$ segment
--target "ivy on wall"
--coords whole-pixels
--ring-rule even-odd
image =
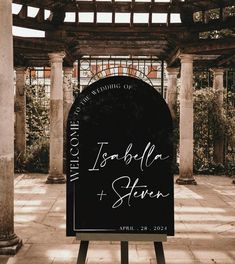
[[[26,141],[27,147],[25,155],[17,157],[15,155],[15,170],[18,172],[38,172],[47,173],[49,164],[49,101],[49,96],[44,85],[25,85],[26,99]]]
[[[201,89],[194,92],[194,172],[214,174],[223,173],[234,174],[234,158],[235,138],[235,112],[234,103],[235,95],[230,92],[228,93],[224,92],[224,102],[223,107],[221,110],[217,102],[218,92],[211,88],[204,88],[206,89]],[[217,164],[213,161],[214,141],[219,138],[223,138],[225,147],[224,160],[224,164]]]
[[[235,175],[235,94],[231,92],[223,92],[224,100],[223,107],[220,111],[217,101],[218,92],[211,88],[204,88],[195,91],[193,95],[194,99],[194,169],[194,173],[205,174],[220,174]],[[221,136],[224,140],[224,148],[225,146],[224,160],[223,164],[216,164],[213,159],[214,145],[214,141]],[[174,131],[174,135],[176,154],[179,161],[179,105],[180,103],[178,99],[176,110],[176,119]],[[175,173],[179,173],[178,168],[179,164],[176,164]]]

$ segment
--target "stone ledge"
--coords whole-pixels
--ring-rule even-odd
[[[65,179],[64,175],[54,175],[56,176],[52,175],[49,175],[46,181],[46,184],[64,184],[66,181],[66,177]]]
[[[197,185],[197,183],[195,179],[193,178],[179,178],[176,180],[176,184],[183,185]]]
[[[15,255],[22,246],[23,244],[21,239],[19,239],[17,244],[11,246],[7,246],[3,247],[0,246],[0,255]]]

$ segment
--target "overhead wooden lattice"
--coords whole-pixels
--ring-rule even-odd
[[[48,63],[48,51],[65,50],[67,55],[65,59],[65,64],[71,64],[77,57],[85,55],[153,55],[167,61],[170,66],[178,65],[179,61],[179,54],[188,52],[197,55],[207,55],[206,59],[201,58],[198,62],[204,61],[207,65],[218,63],[221,67],[233,65],[234,61],[235,41],[235,1],[231,0],[171,0],[167,1],[149,0],[63,0],[59,1],[53,0],[13,0],[13,4],[17,4],[17,11],[13,16],[13,22],[15,26],[45,31],[45,38],[41,39],[30,38],[26,40],[15,36],[15,63],[44,65]],[[36,54],[41,46],[40,56]]]

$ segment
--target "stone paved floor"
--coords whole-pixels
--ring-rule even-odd
[[[175,185],[175,213],[176,233],[175,237],[169,237],[167,242],[164,245],[165,255],[167,264],[208,264],[212,263],[225,264],[235,264],[235,185],[231,184],[231,178],[215,176],[196,176],[198,186],[183,186]],[[75,264],[79,246],[79,242],[73,238],[65,236],[65,185],[49,185],[45,184],[46,175],[33,174],[17,175],[15,182],[15,233],[23,239],[24,244],[16,256],[0,256],[0,264]],[[89,246],[87,264],[113,264],[120,263],[120,250],[119,243],[115,242],[92,242]],[[130,264],[156,264],[152,242],[132,242],[130,245]]]

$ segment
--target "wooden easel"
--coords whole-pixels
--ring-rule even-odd
[[[129,241],[151,241],[154,243],[154,247],[156,256],[157,264],[165,264],[165,259],[163,247],[162,242],[166,241],[167,239],[167,235],[163,234],[109,234],[95,233],[91,234],[85,233],[78,233],[77,235],[77,239],[81,240],[80,245],[77,262],[77,264],[85,264],[88,249],[89,243],[89,241],[120,241],[121,249],[121,264],[127,264],[129,263],[128,244]]]

